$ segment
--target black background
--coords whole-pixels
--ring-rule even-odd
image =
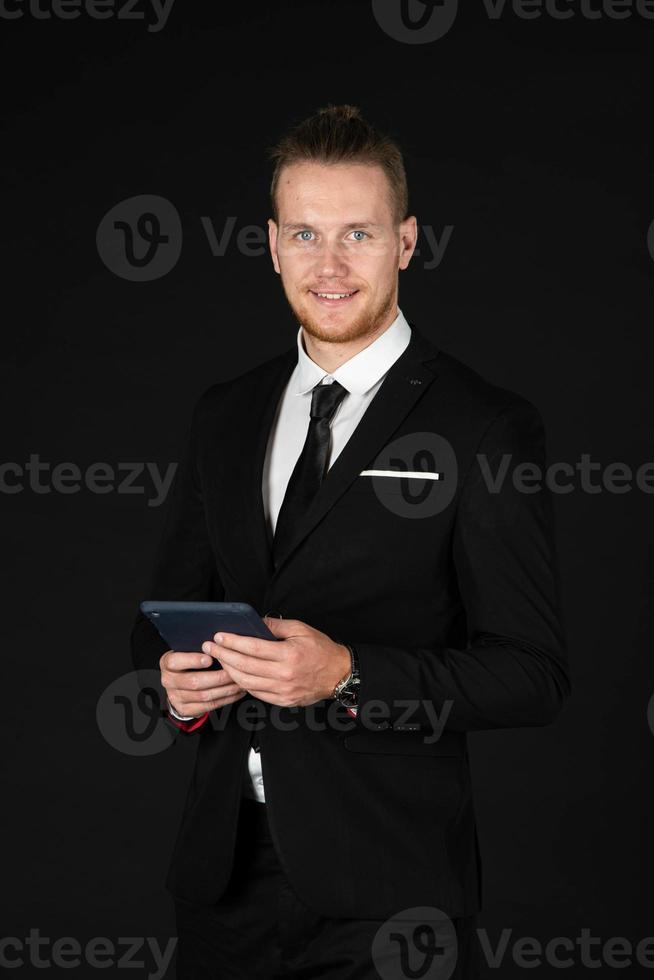
[[[447,36],[428,44],[402,44],[381,30],[368,2],[205,4],[177,0],[165,28],[152,33],[144,20],[0,19],[2,71],[3,459],[23,466],[33,452],[48,464],[152,461],[164,468],[179,457],[192,403],[210,383],[237,375],[292,345],[297,330],[268,257],[242,254],[232,240],[223,258],[212,255],[200,218],[266,227],[270,170],[263,153],[289,124],[330,102],[350,102],[398,138],[405,152],[413,213],[439,237],[447,224],[454,228],[441,264],[430,270],[418,256],[400,279],[400,308],[429,338],[491,379],[533,400],[545,419],[550,460],[576,463],[584,452],[604,466],[619,460],[635,468],[651,459],[651,334],[654,264],[646,239],[654,214],[650,134],[654,23],[636,15],[628,19],[522,19],[509,9],[493,21],[480,3],[467,2]],[[4,745],[11,775],[5,780],[2,935],[25,937],[31,927],[50,937],[174,936],[174,922],[163,880],[193,762],[190,741],[146,758],[130,757],[107,744],[96,723],[97,700],[111,682],[131,669],[127,635],[146,586],[165,508],[149,506],[146,493],[35,493],[27,484],[19,493],[2,492],[5,567],[2,660],[13,668],[3,687]],[[484,874],[482,922],[495,942],[505,927],[519,937],[577,937],[583,927],[602,938],[652,936],[650,783],[653,738],[646,715],[651,694],[652,496],[635,487],[626,493],[584,491],[554,497],[574,691],[563,713],[550,728],[474,734],[470,740]],[[174,270],[153,282],[129,282],[112,273],[99,258],[95,232],[105,212],[127,197],[158,194],[175,204],[183,225],[183,252]],[[500,976],[523,976],[507,953]],[[542,965],[533,976],[560,976],[562,971]],[[44,975],[27,964],[16,976]],[[83,966],[68,975],[97,975]]]

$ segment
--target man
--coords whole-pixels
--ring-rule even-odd
[[[420,956],[419,930],[431,924],[433,972],[412,975],[473,977],[474,916],[479,908],[479,867],[466,745],[468,731],[547,724],[556,716],[569,690],[560,617],[549,499],[543,490],[523,494],[510,474],[493,486],[502,458],[544,465],[544,436],[539,415],[529,401],[492,385],[435,346],[398,309],[398,277],[416,249],[417,219],[409,215],[405,170],[398,145],[368,124],[353,106],[329,106],[293,128],[275,149],[269,240],[273,263],[299,327],[294,348],[234,380],[214,385],[197,401],[149,592],[156,599],[241,601],[265,614],[276,641],[217,634],[199,652],[171,651],[141,614],[131,636],[136,667],[159,667],[175,724],[199,740],[195,770],[167,882],[176,900],[179,936],[178,975],[181,979],[219,977],[399,978],[402,957]],[[223,671],[205,669],[217,658]]]

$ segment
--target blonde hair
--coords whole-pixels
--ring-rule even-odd
[[[276,146],[267,149],[267,156],[275,164],[270,187],[270,196],[274,219],[278,224],[277,191],[280,174],[283,168],[292,163],[310,161],[322,163],[360,163],[380,165],[388,179],[395,220],[398,224],[408,216],[408,189],[402,153],[397,143],[388,135],[379,131],[364,119],[359,108],[348,104],[338,105],[329,104],[313,115],[297,123],[281,138]]]

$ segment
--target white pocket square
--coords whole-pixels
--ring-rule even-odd
[[[419,479],[438,480],[442,478],[442,473],[429,471],[412,471],[390,470],[365,470],[358,475],[363,476],[376,476],[402,478]]]

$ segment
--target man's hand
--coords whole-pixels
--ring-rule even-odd
[[[211,665],[211,657],[197,652],[182,652],[169,650],[160,658],[161,682],[166,691],[170,704],[180,715],[198,717],[213,709],[222,707],[238,700],[244,696],[246,691],[234,681],[228,670],[197,670]]]
[[[203,643],[203,650],[220,661],[228,670],[235,683],[255,697],[278,706],[306,706],[331,696],[337,683],[350,673],[351,657],[347,647],[330,639],[327,635],[298,620],[287,620],[265,617],[265,623],[279,640],[264,640],[225,632],[215,633],[214,642]]]

